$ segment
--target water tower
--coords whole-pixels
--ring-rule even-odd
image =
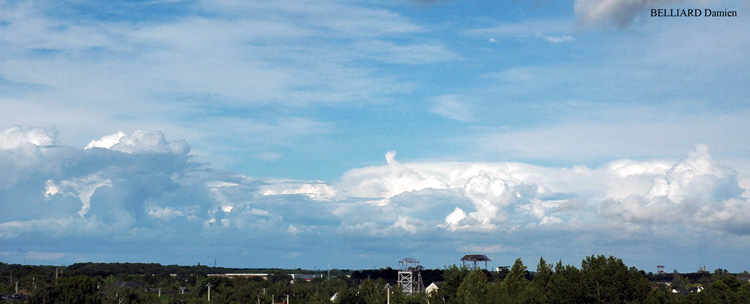
[[[466,255],[463,257],[461,259],[463,266],[467,266],[467,261],[468,262],[473,263],[473,268],[471,264],[468,265],[469,270],[470,269],[476,269],[478,266],[478,262],[482,262],[486,263],[484,269],[487,270],[487,265],[488,261],[492,261],[486,255],[482,254],[474,254],[470,255]]]

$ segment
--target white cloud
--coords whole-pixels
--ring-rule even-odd
[[[60,193],[61,190],[59,186],[55,185],[55,184],[52,180],[48,180],[46,184],[45,195],[46,198],[50,198],[49,197],[57,194]]]
[[[395,151],[386,153],[387,166],[371,167],[351,170],[345,173],[337,187],[342,197],[356,197],[373,200],[381,205],[386,206],[393,203],[394,198],[411,193],[417,196],[425,190],[444,190],[459,196],[469,204],[468,213],[465,206],[453,206],[440,218],[441,222],[434,222],[433,225],[440,226],[453,231],[461,229],[477,230],[493,230],[508,221],[509,217],[519,214],[520,205],[527,204],[532,200],[547,200],[555,197],[556,193],[571,191],[570,187],[551,190],[545,183],[549,181],[554,185],[560,182],[554,180],[564,175],[565,171],[548,170],[544,168],[518,163],[413,163],[403,164],[395,160]],[[539,208],[554,209],[557,205],[539,204]],[[423,208],[431,210],[428,200]],[[398,208],[405,208],[401,203],[397,203]],[[555,173],[557,176],[543,176]],[[377,199],[386,199],[383,203]]]
[[[69,180],[64,180],[60,181],[61,186],[70,189],[71,193],[79,198],[82,204],[81,208],[78,213],[82,218],[87,214],[91,207],[91,198],[96,190],[101,187],[112,187],[112,181],[109,179],[104,177],[102,173],[94,173],[82,178],[76,178]],[[47,191],[49,191],[48,187]]]
[[[399,228],[411,234],[417,233],[419,225],[412,222],[419,221],[418,219],[414,219],[407,216],[398,216],[396,221],[391,227],[395,228]]]
[[[454,211],[449,214],[445,217],[445,224],[447,228],[453,231],[463,228],[469,228],[469,225],[463,223],[468,217],[466,213],[460,208],[456,207]]]
[[[720,201],[740,195],[743,191],[738,187],[737,178],[737,172],[721,165],[712,159],[706,145],[698,145],[695,151],[690,152],[689,156],[676,164],[665,175],[654,179],[653,186],[647,195],[651,197],[665,197],[674,202],[680,203],[686,200],[707,201]]]
[[[570,35],[556,35],[558,36],[552,35],[547,35],[542,37],[549,42],[554,43],[558,43],[569,42],[573,40],[573,37]]]
[[[545,167],[519,163],[447,162],[399,162],[394,151],[386,152],[384,165],[348,170],[337,183],[284,180],[259,180],[239,175],[230,175],[207,170],[179,154],[162,153],[148,145],[137,153],[122,153],[113,149],[82,149],[60,146],[21,145],[1,152],[15,157],[2,157],[4,168],[15,168],[0,172],[0,178],[17,182],[3,184],[0,200],[3,206],[10,206],[16,198],[23,197],[27,203],[16,208],[13,213],[0,215],[0,243],[41,235],[53,239],[75,236],[83,240],[105,237],[122,239],[179,238],[191,235],[200,240],[216,238],[217,242],[244,238],[286,240],[293,242],[317,242],[323,234],[335,239],[356,237],[366,243],[392,236],[423,242],[461,241],[465,235],[501,235],[512,243],[500,245],[491,242],[461,243],[456,247],[487,248],[505,253],[515,246],[512,240],[529,233],[538,233],[555,240],[554,233],[579,234],[598,241],[597,232],[616,231],[622,239],[634,234],[646,234],[665,226],[695,232],[750,234],[750,222],[743,217],[750,209],[750,205],[738,183],[738,173],[713,159],[705,146],[700,145],[680,161],[658,160],[618,160],[593,168],[578,166],[566,168]],[[658,237],[671,237],[670,233],[661,231]]]
[[[230,1],[173,4],[175,12],[167,18],[142,18],[126,11],[116,11],[121,18],[91,18],[98,13],[60,15],[55,5],[44,3],[2,3],[0,23],[4,24],[0,38],[5,56],[0,62],[4,95],[0,104],[0,119],[8,124],[54,125],[65,131],[67,144],[105,147],[118,136],[98,139],[90,143],[91,138],[102,136],[94,130],[134,130],[145,127],[162,130],[200,144],[202,153],[215,159],[236,153],[238,144],[256,149],[261,159],[275,159],[284,152],[262,154],[277,145],[289,144],[331,130],[334,124],[307,117],[288,117],[288,113],[298,113],[298,107],[312,109],[322,104],[346,105],[393,101],[395,95],[411,92],[416,87],[400,75],[372,67],[370,59],[405,64],[440,62],[457,58],[442,42],[420,37],[429,31],[401,14],[356,3],[309,1],[302,3],[246,3]],[[95,12],[106,7],[84,5],[83,10]],[[143,7],[161,10],[152,3],[138,3]],[[233,159],[225,161],[227,169],[239,162]],[[305,109],[303,116],[315,116]],[[369,46],[369,52],[356,52]],[[231,113],[244,113],[252,115],[226,115]]]
[[[366,57],[389,63],[406,64],[425,64],[448,61],[457,60],[461,58],[447,49],[445,45],[435,42],[422,43],[418,44],[400,45],[385,41],[369,41],[359,43],[356,51]]]
[[[635,193],[623,199],[605,201],[602,206],[602,214],[613,219],[630,223],[643,224],[685,223],[691,225],[718,227],[725,230],[746,234],[750,232],[750,227],[742,214],[744,210],[750,208],[750,201],[741,195],[746,191],[738,187],[737,172],[720,164],[711,157],[706,146],[699,145],[687,157],[676,163],[664,174],[655,175],[650,189],[644,193]]]
[[[159,207],[157,206],[147,210],[147,213],[153,218],[164,220],[170,220],[177,217],[185,216],[187,214],[184,212],[176,209],[172,207]]]
[[[490,225],[498,224],[503,222],[507,219],[500,214],[501,208],[505,207],[514,202],[516,196],[502,178],[492,178],[485,174],[481,173],[468,179],[463,188],[463,193],[472,200],[477,211],[468,214],[486,226],[493,227]]]
[[[476,120],[470,109],[470,105],[466,102],[461,100],[461,97],[457,95],[444,95],[435,98],[434,106],[431,108],[431,112],[444,117],[463,122],[470,122]]]
[[[67,151],[88,160],[68,169],[55,169],[48,172],[63,172],[60,176],[38,171],[37,202],[70,211],[58,217],[69,216],[74,211],[92,226],[107,225],[133,229],[145,224],[144,218],[170,225],[194,225],[202,222],[208,225],[192,229],[279,229],[296,235],[315,231],[308,221],[322,221],[350,232],[370,230],[372,236],[394,233],[414,234],[436,228],[455,233],[466,231],[513,231],[528,224],[573,228],[582,223],[594,223],[602,220],[601,216],[636,225],[651,225],[659,221],[654,212],[671,217],[670,223],[691,223],[739,232],[745,225],[741,219],[728,218],[732,225],[720,225],[717,221],[744,207],[743,191],[738,185],[736,172],[719,164],[711,158],[705,146],[700,146],[681,162],[617,160],[597,168],[582,167],[552,168],[519,163],[398,162],[395,150],[385,154],[386,165],[351,169],[336,183],[277,180],[258,181],[247,177],[205,173],[177,154],[166,154],[175,159],[174,167],[150,167],[149,159],[170,146],[160,131],[139,135],[137,131],[132,139],[121,141],[128,136],[117,135],[104,146],[110,145],[109,153],[83,154],[85,150],[62,147],[44,150],[51,157],[70,157],[58,152]],[[37,228],[17,229],[26,226],[25,220],[6,220],[4,235],[10,237]],[[115,149],[119,145],[128,146],[132,154],[120,153]],[[305,208],[315,208],[319,211],[312,215]],[[157,140],[139,140],[152,135]],[[106,137],[91,146],[107,142]],[[139,168],[127,169],[140,161]],[[77,201],[77,207],[71,204],[71,197]]]
[[[267,211],[265,210],[256,209],[252,209],[245,211],[246,216],[247,215],[257,216],[268,217],[272,215]]]
[[[579,199],[588,200],[595,207],[601,205],[601,215],[631,223],[647,225],[663,222],[674,223],[697,223],[694,219],[698,212],[722,218],[720,210],[742,206],[736,200],[744,200],[743,191],[738,185],[736,172],[719,164],[710,157],[706,146],[700,145],[688,157],[676,163],[662,160],[650,161],[618,160],[594,169],[582,167],[566,168],[546,168],[517,163],[401,163],[395,160],[395,152],[386,153],[387,166],[353,169],[346,173],[338,187],[341,195],[374,199],[382,198],[386,200],[381,206],[394,205],[394,199],[406,194],[417,195],[428,189],[450,191],[457,194],[470,203],[468,211],[466,205],[455,205],[444,212],[442,222],[430,221],[431,225],[442,227],[450,231],[503,229],[530,222],[540,225],[571,225],[582,220],[598,222],[602,219]],[[430,209],[429,200],[419,204],[428,204],[418,208]],[[406,208],[399,201],[395,208]],[[727,205],[726,199],[734,203]]]
[[[110,149],[115,145],[119,143],[122,138],[126,136],[124,132],[118,132],[111,135],[104,136],[100,139],[91,141],[84,149],[99,148]]]
[[[558,44],[556,43],[570,42],[575,38],[570,34],[574,31],[573,26],[570,22],[563,20],[539,20],[535,21],[526,21],[518,23],[506,23],[500,24],[494,27],[474,29],[467,32],[472,35],[488,37],[488,41],[492,43],[497,43],[497,37],[520,39],[542,39],[548,42]]]
[[[190,148],[184,140],[171,141],[167,141],[164,135],[161,131],[151,131],[137,130],[129,137],[122,132],[118,132],[114,134],[105,136],[97,140],[91,141],[86,147],[86,149],[97,148],[103,148],[126,153],[152,152],[159,153],[189,154]]]
[[[0,133],[0,149],[14,149],[22,145],[27,144],[38,146],[47,146],[55,144],[57,133],[56,129],[50,130],[39,128],[32,128],[26,129],[16,126],[3,129]]]
[[[264,195],[272,196],[275,195],[298,195],[296,194],[304,195],[316,201],[329,201],[335,198],[337,194],[336,188],[319,181],[315,183],[307,183],[291,182],[285,183],[281,182],[270,185],[260,187],[259,191]]]
[[[544,216],[542,220],[539,224],[540,225],[550,225],[561,224],[562,222],[563,221],[559,218],[552,216]]]
[[[298,234],[300,231],[300,229],[295,226],[296,225],[290,224],[288,227],[287,232],[294,235]]]

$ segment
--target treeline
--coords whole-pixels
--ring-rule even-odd
[[[237,268],[211,267],[199,264],[194,266],[172,265],[163,265],[155,263],[77,263],[67,266],[44,266],[28,265],[8,264],[0,262],[0,276],[8,275],[13,272],[24,276],[33,273],[50,273],[54,274],[56,271],[68,274],[71,276],[80,275],[90,276],[129,275],[169,275],[173,274],[182,275],[203,275],[217,273],[266,273],[270,275],[287,275],[293,273],[312,273],[321,274],[325,271],[319,270],[287,269],[273,268]],[[345,274],[351,274],[351,270],[332,269],[331,273],[336,275]]]
[[[277,272],[266,280],[259,278],[230,278],[204,275],[210,273],[247,272],[247,269],[231,269],[200,266],[163,266],[158,264],[120,263],[109,264],[83,263],[62,268],[51,266],[27,266],[0,264],[0,294],[14,294],[16,285],[25,296],[0,298],[19,303],[165,303],[207,303],[210,289],[211,303],[282,303],[289,299],[289,303],[361,303],[365,304],[402,303],[446,304],[527,303],[750,303],[750,284],[745,276],[739,277],[721,269],[709,273],[652,275],[627,266],[619,258],[592,255],[584,259],[579,267],[558,262],[553,265],[540,258],[535,271],[529,271],[520,258],[513,266],[500,272],[489,272],[480,269],[471,270],[453,265],[437,270],[422,270],[422,276],[426,286],[435,281],[439,287],[437,291],[409,295],[399,292],[396,282],[397,269],[364,270],[345,273],[333,271],[330,278],[291,282],[290,273],[304,273],[300,270],[271,269],[263,273]]]
[[[689,282],[681,287],[674,287],[674,283],[688,279],[679,274],[672,274],[674,282],[655,282],[649,280],[649,274],[632,267],[628,268],[619,258],[591,255],[582,261],[580,268],[559,262],[552,266],[541,257],[534,275],[530,274],[519,258],[507,273],[488,276],[486,272],[479,270],[471,271],[453,266],[445,270],[445,281],[435,295],[431,297],[429,303],[469,303],[473,304],[484,303],[672,303],[750,303],[750,283],[726,272],[717,270],[716,274],[701,273],[689,276],[701,280],[699,284],[703,289],[698,288],[692,293],[687,289]]]
[[[237,268],[211,267],[199,264],[195,266],[165,265],[154,263],[77,263],[66,267],[65,271],[73,275],[99,276],[104,277],[112,275],[116,276],[123,275],[193,275],[204,276],[208,274],[239,273],[265,273],[274,276],[282,276],[294,273],[323,273],[320,271],[312,271],[299,269],[293,270],[289,269],[271,268]],[[344,272],[349,273],[349,270],[332,270],[337,274]]]

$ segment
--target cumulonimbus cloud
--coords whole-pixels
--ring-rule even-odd
[[[0,214],[0,242],[8,242],[22,238],[86,238],[116,237],[122,239],[138,235],[138,239],[191,237],[219,242],[235,242],[237,238],[261,242],[266,238],[293,243],[303,239],[320,240],[321,236],[373,240],[396,236],[417,240],[459,241],[465,233],[509,236],[526,231],[565,231],[569,233],[592,234],[586,227],[597,227],[597,231],[618,230],[622,224],[639,231],[666,226],[750,235],[750,222],[743,217],[750,209],[746,193],[738,184],[737,172],[712,158],[707,147],[699,145],[682,160],[619,160],[594,168],[583,166],[560,168],[505,162],[400,162],[395,151],[386,152],[384,165],[350,169],[337,182],[258,179],[238,174],[214,171],[185,154],[188,148],[156,131],[137,132],[130,136],[120,133],[94,140],[87,149],[44,144],[54,142],[53,132],[41,129],[21,140],[16,137],[29,132],[15,127],[2,132],[13,136],[0,137],[0,144],[10,148],[0,150],[0,205],[14,212]]]

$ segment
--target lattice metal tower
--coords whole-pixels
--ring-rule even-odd
[[[420,271],[422,267],[419,263],[419,261],[413,258],[403,258],[399,263],[398,279],[398,283],[402,291],[407,294],[411,294],[417,292],[424,292],[424,285],[422,281],[421,273]]]

